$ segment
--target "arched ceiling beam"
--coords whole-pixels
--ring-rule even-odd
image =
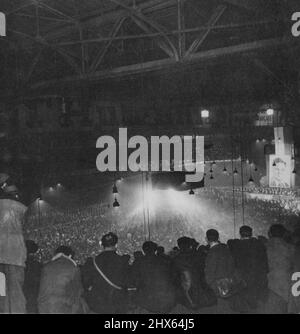
[[[67,62],[75,71],[77,73],[81,75],[82,75],[81,69],[80,67],[73,57],[66,52],[66,50],[65,50],[60,47],[55,47],[48,43],[42,38],[40,38],[34,37],[28,34],[18,31],[9,29],[9,31],[26,39],[28,39],[35,43],[36,43],[45,47],[47,47],[55,51],[63,57]]]
[[[160,32],[165,40],[168,47],[172,53],[173,57],[178,60],[179,56],[178,51],[168,36],[166,31],[157,23],[143,14],[139,7],[137,7],[133,8],[123,4],[121,1],[117,0],[109,0],[127,11],[135,20],[137,20],[141,21],[143,25],[145,24],[150,26],[153,29],[158,32]]]
[[[208,22],[208,26],[207,30],[203,33],[201,33],[199,37],[194,41],[188,50],[185,56],[189,56],[194,53],[199,49],[206,39],[213,28],[217,23],[224,13],[227,7],[225,5],[221,5],[217,7],[212,16],[209,20]]]
[[[276,39],[268,39],[221,48],[204,51],[193,54],[189,57],[182,60],[181,64],[191,64],[218,58],[220,57],[229,56],[256,51],[268,48],[269,49],[288,45],[295,41],[292,39],[274,38]],[[140,73],[151,72],[173,67],[179,62],[174,59],[168,58],[169,59],[157,60],[143,63],[120,67],[110,70],[99,71],[88,77],[89,81],[128,76]],[[59,80],[43,81],[31,86],[32,89],[36,89],[45,88],[59,83],[62,84],[68,84],[69,82],[73,82],[82,78],[81,76],[72,76]]]
[[[95,72],[105,56],[107,52],[113,41],[113,38],[116,37],[122,26],[127,17],[122,17],[115,23],[112,29],[110,34],[110,38],[105,44],[99,51],[96,56],[93,62],[90,67],[89,72]]]

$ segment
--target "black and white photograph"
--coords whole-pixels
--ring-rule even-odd
[[[0,0],[0,314],[45,315],[51,314],[98,315],[98,328],[136,331],[146,329],[197,329],[203,315],[243,315],[300,314],[300,0]]]

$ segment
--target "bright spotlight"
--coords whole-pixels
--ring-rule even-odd
[[[205,109],[201,111],[201,117],[205,119],[209,118],[210,114],[211,113],[207,110]]]
[[[268,116],[273,116],[274,114],[274,109],[270,108],[269,109],[268,108],[266,112]]]
[[[151,209],[155,209],[158,204],[159,192],[151,189],[147,189],[145,192],[145,202],[146,206]]]

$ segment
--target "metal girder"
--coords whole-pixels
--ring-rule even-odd
[[[123,8],[118,10],[116,9],[111,9],[105,13],[101,10],[100,12],[96,12],[80,18],[81,23],[84,27],[84,25],[97,25],[103,23],[111,22],[117,20],[118,18],[127,14],[125,9]],[[145,14],[175,5],[177,2],[177,0],[149,0],[149,1],[139,4],[139,10]],[[60,37],[74,30],[75,27],[71,25],[72,26],[63,26],[55,28],[53,31],[50,31],[43,37],[49,40]]]
[[[42,49],[40,49],[36,56],[34,58],[31,65],[30,66],[25,79],[25,82],[28,82],[30,79],[33,73],[35,68],[39,61],[42,53]]]
[[[81,70],[84,75],[86,72],[86,66],[87,62],[86,57],[86,49],[84,44],[82,43],[81,44]],[[83,38],[83,30],[81,26],[79,26],[79,33],[80,41],[82,42]]]
[[[208,27],[206,31],[197,38],[192,44],[185,55],[189,56],[197,51],[204,42],[211,31],[213,27],[214,27],[225,11],[227,7],[224,5],[220,5],[222,6],[218,6],[217,8],[210,19],[208,23]]]
[[[161,33],[166,42],[168,46],[168,47],[172,53],[174,58],[179,59],[178,51],[172,42],[169,38],[166,31],[165,31],[163,27],[160,27],[160,25],[151,19],[144,15],[139,7],[133,8],[127,6],[122,3],[118,0],[108,0],[118,5],[125,10],[136,19],[148,25],[153,29]]]
[[[184,31],[185,27],[185,20],[184,5],[184,1],[180,0],[178,0],[177,8],[178,12],[177,14],[178,18],[178,42],[179,56],[181,60],[185,55],[186,49],[186,36]]]
[[[267,48],[279,47],[293,42],[293,40],[291,39],[274,38],[276,39],[268,39],[221,48],[204,51],[193,54],[189,57],[184,58],[180,63],[187,65],[221,57],[255,51]],[[176,59],[172,58],[158,60],[137,64],[119,67],[108,71],[107,70],[95,72],[93,75],[86,78],[91,81],[132,75],[140,73],[151,72],[174,67],[174,65],[179,63]],[[82,79],[82,76],[72,76],[59,80],[43,81],[31,86],[32,89],[37,89],[61,83],[67,83]]]
[[[153,39],[155,39],[158,46],[170,57],[174,57],[174,53],[172,51],[165,42],[165,41],[162,37],[164,36],[160,33],[161,34]],[[137,19],[136,17],[132,16],[132,20],[144,31],[149,34],[151,34],[152,31],[151,30],[143,21]]]
[[[65,50],[59,47],[55,47],[46,42],[45,40],[41,38],[37,38],[25,33],[14,30],[8,30],[15,34],[19,35],[30,40],[35,43],[36,43],[45,47],[48,47],[52,49],[61,55],[67,62],[78,74],[82,75],[81,69],[79,65],[78,65],[73,57],[68,54],[67,54]]]
[[[78,22],[75,18],[52,7],[43,2],[38,2],[38,6],[39,6],[58,16],[61,17],[62,17],[71,22],[76,23]]]
[[[96,56],[91,66],[90,67],[89,72],[95,72],[102,61],[107,51],[111,45],[113,41],[113,39],[118,33],[124,22],[127,18],[128,17],[121,17],[114,25],[112,29],[110,34],[110,38],[106,43],[99,51]]]
[[[43,16],[39,15],[39,19],[41,20],[48,21],[64,23],[71,23],[70,20],[67,20],[62,18],[58,18]],[[22,17],[27,18],[33,19],[36,17],[33,15],[22,13],[15,13],[14,16]]]
[[[259,7],[260,9],[260,1],[258,0],[225,0],[225,2],[229,3],[232,5],[238,6],[239,7],[244,8],[248,10],[252,10],[253,11],[258,10]]]
[[[26,0],[22,1],[22,4],[15,8],[9,11],[3,12],[8,16],[18,12],[23,9],[31,6],[34,5],[34,2],[29,0]]]
[[[111,40],[118,41],[116,40],[121,40],[140,39],[158,37],[162,36],[162,34],[158,32],[154,32],[152,33],[147,33],[143,34],[131,35],[117,36],[113,38],[109,37],[104,37],[82,40],[78,40],[66,42],[62,42],[55,44],[51,45],[58,46],[68,46],[80,44],[99,43],[105,42]],[[275,24],[278,22],[270,19],[265,19],[265,20],[237,23],[231,24],[231,23],[219,25],[210,26],[211,31],[219,29],[234,29],[238,28],[254,26],[271,24]],[[186,28],[180,31],[185,34],[189,33],[202,32],[207,31],[208,26],[199,26],[201,27],[190,28]],[[174,36],[179,34],[180,30],[173,30],[166,33],[169,35],[174,35]]]

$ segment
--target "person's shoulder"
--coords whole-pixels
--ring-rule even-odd
[[[42,272],[45,273],[53,268],[55,265],[53,262],[54,261],[49,260],[51,261],[45,262],[42,266]]]
[[[10,199],[4,199],[4,200],[6,204],[14,209],[16,209],[25,213],[27,211],[27,207],[22,203],[18,201]]]
[[[95,257],[95,262],[97,263],[101,263],[103,261],[111,261],[115,262],[118,261],[122,261],[122,256],[118,254],[114,251],[103,251]]]
[[[265,243],[259,239],[255,238],[252,238],[251,240],[253,245],[258,248],[261,249],[265,249],[266,247]]]
[[[61,267],[68,268],[77,268],[77,267],[76,263],[72,260],[64,257],[60,257],[60,258],[53,260],[51,260],[48,264],[49,268]]]
[[[213,247],[212,250],[215,249],[215,251],[222,251],[224,250],[228,251],[227,250],[229,251],[229,247],[225,244],[223,243],[219,243],[219,244]]]

